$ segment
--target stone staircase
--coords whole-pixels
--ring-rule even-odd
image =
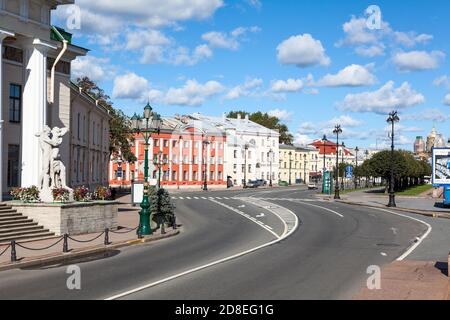
[[[0,202],[0,243],[4,242],[8,242],[12,240],[20,241],[21,240],[40,240],[54,237],[54,233],[51,232],[43,227],[38,225],[38,223],[18,212],[10,206]]]

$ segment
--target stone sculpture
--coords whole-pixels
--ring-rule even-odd
[[[68,132],[68,128],[61,128],[55,127],[52,129],[45,125],[42,132],[35,134],[39,139],[39,143],[42,153],[42,166],[39,181],[40,197],[43,202],[52,202],[53,200],[52,189],[57,188],[64,188],[69,190],[70,195],[69,200],[73,201],[73,190],[66,185],[66,168],[61,159],[59,148],[63,141],[62,137]]]

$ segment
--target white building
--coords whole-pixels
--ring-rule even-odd
[[[241,186],[245,181],[260,179],[276,182],[279,174],[279,138],[280,134],[277,131],[271,130],[249,120],[248,116],[244,118],[238,117],[237,119],[227,118],[223,115],[222,117],[212,117],[203,115],[199,113],[194,113],[192,117],[199,120],[205,121],[226,132],[225,165],[225,173],[232,180],[234,185]]]
[[[0,197],[12,187],[18,186],[27,187],[38,184],[38,177],[41,167],[41,153],[36,133],[41,132],[44,125],[68,128],[69,132],[63,139],[63,143],[60,148],[61,157],[67,168],[67,184],[71,184],[73,175],[80,169],[79,165],[74,166],[73,158],[72,137],[80,124],[74,116],[77,103],[82,103],[85,109],[94,110],[91,114],[97,114],[102,120],[95,123],[102,123],[101,142],[100,147],[96,147],[103,157],[89,159],[85,166],[95,166],[94,162],[103,161],[105,150],[109,149],[108,142],[109,130],[108,123],[109,117],[106,110],[101,110],[94,102],[78,96],[77,90],[70,82],[71,63],[76,57],[86,55],[88,50],[72,44],[70,34],[50,26],[51,11],[59,5],[75,3],[73,0],[0,0],[0,50],[1,54],[0,71],[0,190]]]

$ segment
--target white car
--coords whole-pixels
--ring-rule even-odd
[[[317,185],[314,183],[309,183],[308,185],[308,189],[310,190],[314,190],[318,189]]]

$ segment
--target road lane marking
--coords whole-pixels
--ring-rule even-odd
[[[419,222],[427,226],[427,231],[412,245],[400,256],[395,260],[399,261],[403,260],[413,252],[421,243],[430,233],[432,229],[431,225],[424,221],[410,216],[398,213],[393,211],[380,208],[371,208],[378,210],[386,212],[406,218]]]
[[[295,202],[302,203],[306,205],[307,205],[323,209],[324,210],[325,210],[337,215],[338,216],[342,218],[344,218],[345,217],[341,214],[335,211],[325,207],[316,205],[309,203],[304,202],[300,200],[296,200]]]
[[[265,217],[265,214],[263,213],[261,213],[256,216],[258,218]]]
[[[209,263],[201,266],[196,267],[174,275],[139,287],[134,289],[129,290],[125,292],[114,295],[103,300],[115,300],[150,288],[160,284],[164,283],[201,270],[244,256],[259,250],[273,245],[283,240],[291,235],[298,227],[298,217],[290,210],[283,207],[280,207],[290,214],[295,222],[295,224],[289,232],[280,237],[276,239],[266,243],[258,246],[218,260]]]

